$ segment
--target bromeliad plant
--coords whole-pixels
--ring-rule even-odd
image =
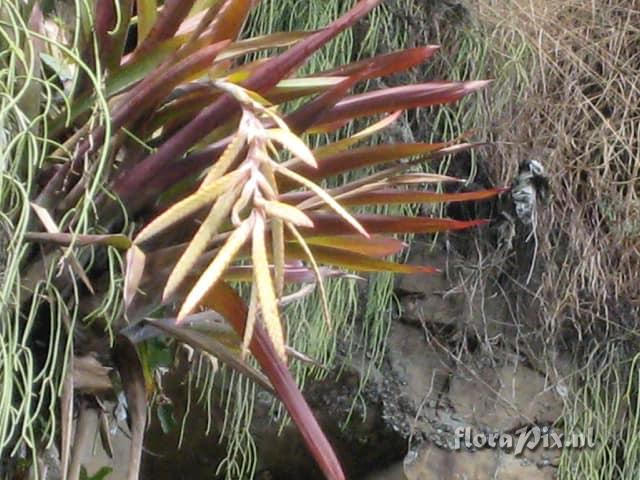
[[[430,46],[394,52],[308,76],[296,76],[296,70],[315,52],[374,8],[380,0],[360,0],[349,12],[324,29],[313,32],[282,32],[255,38],[241,38],[242,28],[255,0],[166,0],[161,6],[154,0],[97,0],[94,9],[78,15],[75,50],[46,34],[47,17],[34,6],[32,36],[53,75],[50,79],[63,94],[47,118],[47,160],[40,173],[41,188],[31,205],[36,217],[23,239],[41,247],[28,257],[27,272],[62,262],[69,276],[52,279],[63,300],[78,306],[65,322],[69,339],[98,335],[119,371],[119,380],[127,398],[132,439],[129,479],[138,477],[149,393],[154,387],[142,346],[149,337],[161,334],[211,354],[251,378],[282,400],[326,478],[345,478],[339,463],[287,368],[289,359],[304,357],[287,346],[287,323],[281,316],[281,305],[304,295],[309,289],[294,290],[296,284],[316,284],[327,322],[331,322],[323,285],[325,278],[347,272],[432,272],[429,266],[404,265],[388,259],[406,246],[390,234],[429,233],[468,228],[484,222],[369,214],[367,206],[486,199],[499,190],[452,194],[437,193],[423,186],[456,179],[411,171],[417,164],[472,147],[469,143],[414,143],[356,146],[394,122],[403,110],[452,102],[485,86],[486,82],[434,82],[349,94],[353,87],[364,81],[397,73],[425,62],[438,48]],[[75,398],[89,391],[77,378],[79,356],[69,356],[70,367],[62,379],[60,451],[64,478],[77,478],[80,459],[73,457],[70,423]],[[113,272],[104,272],[107,262],[98,254],[104,248],[127,252],[122,297],[125,311],[113,310],[110,318],[91,309],[106,277],[105,297],[114,293]],[[326,135],[353,121],[386,114],[352,136],[309,149],[313,135]],[[33,307],[29,300],[37,289],[32,276],[25,275],[22,312]],[[355,180],[339,181],[348,172],[369,171]],[[132,50],[125,48],[132,31],[137,32],[137,43]],[[249,282],[251,287],[245,297],[234,286]],[[116,332],[113,349],[106,332]],[[247,357],[253,356],[260,369],[253,368]],[[71,82],[64,74],[64,64],[71,70]],[[87,318],[95,322],[91,330],[85,325]],[[81,56],[69,61],[74,50]]]

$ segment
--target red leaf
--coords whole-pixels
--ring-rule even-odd
[[[98,49],[101,61],[104,61],[108,58],[113,47],[112,37],[109,33],[116,24],[116,14],[114,0],[98,0],[96,4],[95,17],[95,32],[99,48]]]
[[[258,362],[294,421],[312,455],[327,478],[333,480],[344,480],[345,476],[332,448],[317,422],[316,418],[303,397],[286,365],[279,358],[264,328],[258,324],[255,328],[254,333],[250,346],[250,350]],[[231,324],[241,338],[243,337],[246,319],[248,311],[246,305],[233,289],[223,282],[219,282],[206,294],[202,307],[213,309],[225,317]]]
[[[447,146],[447,143],[413,143],[411,144],[391,144],[357,148],[328,157],[318,159],[318,168],[313,168],[301,162],[296,162],[290,169],[312,180],[317,180],[348,171],[396,160],[407,157],[411,157],[437,151]],[[280,190],[285,191],[295,186],[291,181],[280,176],[278,178]]]
[[[113,129],[119,129],[128,122],[133,122],[146,112],[146,108],[166,96],[176,84],[194,73],[206,68],[225,47],[230,41],[223,41],[201,49],[166,70],[159,67],[160,72],[148,77],[130,91],[111,116],[111,124]],[[62,184],[63,180],[69,183],[70,172],[81,172],[83,162],[87,154],[99,146],[104,140],[105,130],[104,126],[100,126],[91,133],[88,138],[79,144],[72,160],[61,167],[42,193],[39,198],[41,202],[47,205],[51,203],[48,196],[56,195]],[[130,178],[130,173],[120,175],[119,179]]]
[[[135,211],[139,206],[136,198],[145,198],[140,194],[149,178],[153,178],[166,165],[183,155],[186,150],[216,128],[238,109],[237,103],[227,95],[225,95],[203,110],[188,124],[175,134],[156,151],[140,163],[124,176],[117,179],[114,189],[122,198],[131,211]],[[245,87],[260,93],[273,87],[290,72],[299,66],[313,53],[334,37],[353,24],[377,5],[381,0],[361,0],[351,10],[324,29],[306,38],[288,50],[257,68],[253,76],[244,83]]]
[[[346,65],[318,74],[324,76],[349,76],[368,68],[371,64],[376,66],[375,75],[379,77],[385,76],[405,70],[422,63],[429,59],[441,47],[433,45],[427,45],[394,52],[373,57]]]
[[[440,104],[450,103],[458,100],[467,94],[486,86],[490,81],[474,81],[470,82],[434,82],[389,88],[352,96],[338,103],[335,107],[328,111],[317,121],[318,125],[346,120],[361,116],[365,116],[404,109],[430,106]]]
[[[481,225],[488,223],[488,220],[477,220],[463,221],[444,218],[434,218],[412,217],[369,214],[362,214],[353,216],[370,234],[385,233],[433,233],[450,230],[459,230]],[[320,236],[350,234],[346,223],[340,216],[329,213],[306,212],[315,225],[311,228],[300,228],[301,233],[307,236]]]
[[[361,61],[341,68],[342,74],[331,72],[330,75],[341,76],[348,76],[348,78],[313,101],[305,105],[300,109],[287,117],[286,121],[291,128],[298,133],[306,131],[320,117],[321,113],[327,110],[340,100],[352,86],[361,81],[368,79],[385,76],[397,72],[402,71],[421,63],[432,55],[438,47],[429,46],[410,49]]]
[[[288,116],[285,120],[292,130],[297,133],[301,133],[308,129],[325,112],[336,104],[341,99],[345,96],[349,89],[364,78],[364,75],[353,75],[330,89]]]

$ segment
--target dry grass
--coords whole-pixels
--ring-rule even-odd
[[[493,55],[504,53],[504,62],[508,62],[514,36],[522,37],[535,53],[527,65],[528,87],[512,101],[512,107],[493,111],[495,149],[492,161],[494,177],[504,182],[512,177],[517,159],[536,158],[543,162],[550,174],[554,196],[538,227],[540,276],[533,286],[534,312],[543,328],[539,333],[549,354],[564,346],[577,357],[574,390],[562,419],[567,432],[595,428],[597,448],[576,453],[563,452],[558,478],[639,478],[640,454],[636,437],[638,402],[637,391],[640,303],[640,7],[635,0],[575,1],[484,0],[477,5],[476,16],[495,40]],[[494,91],[497,96],[510,93]]]
[[[633,0],[610,0],[602,2],[501,0],[480,2],[479,17],[483,23],[495,26],[496,31],[506,26],[521,35],[534,47],[535,57],[529,76],[530,87],[511,113],[505,111],[496,128],[504,142],[498,142],[496,152],[501,160],[514,158],[539,158],[546,166],[552,179],[554,198],[540,231],[541,247],[540,259],[546,266],[539,293],[544,300],[544,322],[553,330],[570,320],[579,337],[615,330],[633,330],[640,306],[640,156],[640,10]],[[500,161],[496,174],[505,181],[513,174],[514,162]]]

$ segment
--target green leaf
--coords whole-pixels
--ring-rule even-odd
[[[155,338],[146,342],[146,360],[151,370],[154,370],[158,368],[167,368],[172,365],[174,360],[173,351],[166,342],[159,338]]]
[[[137,26],[138,46],[142,43],[148,35],[151,30],[153,25],[156,22],[158,5],[156,0],[137,0]]]
[[[272,391],[272,388],[267,379],[258,371],[249,364],[243,361],[240,356],[239,339],[237,339],[235,348],[231,348],[223,342],[225,342],[225,338],[219,338],[218,332],[208,332],[201,327],[191,328],[183,324],[178,326],[173,319],[152,320],[146,319],[141,321],[146,325],[151,325],[169,335],[177,340],[201,351],[207,352],[254,381],[268,391]]]
[[[80,480],[103,480],[107,478],[114,470],[110,467],[104,466],[99,469],[95,474],[89,475],[85,467],[81,465],[80,472]]]
[[[72,244],[79,246],[92,245],[105,245],[114,247],[120,250],[126,250],[133,244],[127,236],[119,234],[97,235],[81,235],[69,233],[53,233],[31,232],[25,232],[25,239],[28,241],[53,243],[64,246],[68,246]]]
[[[157,416],[162,430],[165,435],[177,429],[178,424],[175,418],[174,413],[173,405],[170,403],[161,403],[157,408]]]

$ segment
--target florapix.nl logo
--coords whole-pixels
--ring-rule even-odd
[[[521,455],[525,450],[533,450],[537,448],[550,449],[570,449],[593,448],[595,444],[595,438],[593,428],[583,432],[573,432],[566,434],[557,431],[547,426],[531,426],[521,428],[512,432],[486,432],[474,430],[470,427],[462,427],[456,428],[453,449],[502,449],[512,452],[516,456]]]

